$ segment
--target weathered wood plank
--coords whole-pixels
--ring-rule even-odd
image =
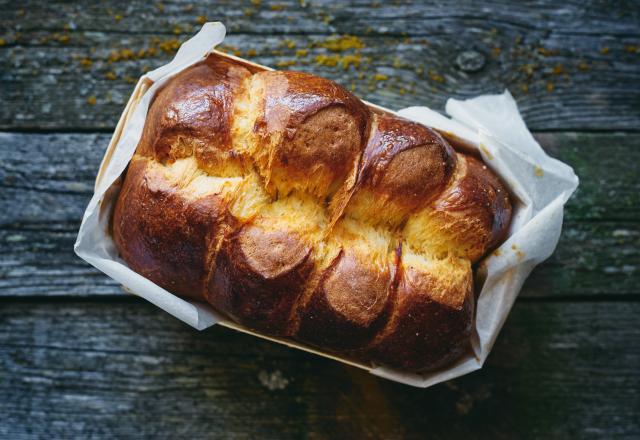
[[[27,296],[40,295],[63,296],[118,295],[122,292],[117,284],[90,268],[74,255],[72,249],[80,219],[92,192],[93,179],[110,135],[102,134],[34,134],[0,133],[0,296]],[[638,294],[640,257],[640,226],[637,222],[640,203],[640,189],[637,177],[640,160],[640,135],[608,134],[546,133],[537,136],[550,153],[574,166],[581,179],[581,187],[568,205],[567,220],[559,247],[552,258],[535,271],[523,291],[523,296],[545,297],[595,295]]]
[[[580,179],[579,187],[567,207],[565,219],[569,221],[589,220],[594,221],[613,220],[636,221],[640,218],[640,183],[637,177],[640,173],[640,134],[612,133],[534,133],[535,137],[548,154],[572,166]]]
[[[428,433],[433,438],[629,438],[640,436],[637,414],[640,409],[640,333],[636,324],[640,303],[558,303],[518,302],[483,371],[423,391],[373,377],[353,368],[218,327],[199,333],[149,305],[135,300],[116,302],[2,302],[0,317],[0,433],[5,438],[117,437],[174,438],[422,438]]]
[[[556,0],[539,0],[515,4],[506,0],[485,0],[480,5],[472,0],[457,1],[455,6],[440,2],[414,2],[407,0],[380,2],[361,0],[338,2],[327,0],[279,0],[243,1],[225,0],[194,2],[186,0],[168,0],[156,3],[147,3],[139,1],[111,0],[106,4],[81,4],[58,1],[25,0],[16,8],[3,8],[0,18],[0,23],[7,26],[20,22],[24,30],[35,29],[62,30],[71,20],[74,25],[71,29],[79,31],[152,33],[157,32],[174,33],[175,26],[180,26],[182,32],[193,30],[203,15],[211,21],[224,19],[229,29],[235,33],[278,34],[326,34],[330,33],[418,35],[428,35],[436,30],[443,31],[452,30],[461,19],[476,24],[499,23],[520,29],[548,31],[563,34],[579,33],[586,35],[602,33],[613,36],[638,36],[637,22],[640,17],[635,2],[627,0],[610,4],[595,2],[586,4],[563,3]]]
[[[638,9],[626,3],[584,5],[542,1],[522,6],[491,1],[482,7],[471,1],[442,4],[412,5],[400,2],[370,7],[370,2],[308,2],[304,7],[293,1],[238,6],[235,1],[189,7],[189,2],[163,2],[163,14],[151,2],[110,2],[107,7],[56,2],[27,2],[22,10],[7,6],[0,11],[0,36],[5,44],[0,46],[0,99],[8,104],[0,108],[0,128],[27,128],[105,129],[113,127],[132,88],[131,82],[145,70],[168,62],[178,40],[184,40],[196,30],[199,15],[226,21],[231,31],[226,43],[230,49],[270,66],[316,72],[353,88],[362,97],[394,109],[417,104],[441,108],[448,97],[467,97],[510,89],[516,95],[527,123],[534,129],[637,129],[640,119],[640,89],[630,86],[639,82],[638,55],[640,38]],[[327,34],[357,33],[361,38],[328,43]]]

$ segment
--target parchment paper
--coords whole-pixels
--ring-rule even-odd
[[[514,198],[514,214],[508,240],[480,263],[476,276],[476,286],[482,286],[477,305],[476,332],[472,345],[475,352],[446,369],[424,375],[408,374],[386,368],[355,364],[379,376],[418,387],[427,387],[479,369],[485,361],[525,279],[536,265],[550,256],[556,247],[561,230],[564,205],[578,185],[578,179],[571,167],[548,156],[527,129],[509,92],[498,95],[486,95],[464,101],[449,99],[446,106],[448,118],[425,107],[411,107],[398,111],[399,115],[452,134],[479,151],[488,166],[499,175],[508,186]],[[129,291],[144,298],[200,331],[219,322],[243,331],[240,326],[229,323],[206,304],[181,299],[131,270],[119,256],[108,230],[113,205],[119,191],[119,178],[130,160],[140,139],[150,101],[156,92],[170,77],[204,58],[225,38],[225,27],[220,23],[206,23],[196,36],[184,43],[170,63],[144,75],[140,80],[122,116],[101,167],[94,194],[85,212],[74,248],[77,255],[120,283]],[[287,345],[326,355],[287,340]],[[351,360],[328,356],[353,365]]]

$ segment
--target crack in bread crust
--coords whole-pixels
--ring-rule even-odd
[[[135,270],[178,295],[207,301],[237,322],[264,333],[292,338],[328,351],[357,359],[412,371],[423,371],[443,366],[467,351],[473,322],[474,301],[471,265],[503,239],[510,221],[511,205],[504,186],[478,159],[456,152],[438,133],[426,127],[392,115],[371,112],[360,100],[333,82],[307,73],[250,71],[242,65],[213,55],[177,75],[154,97],[136,154],[131,162],[113,216],[114,240],[124,260]]]

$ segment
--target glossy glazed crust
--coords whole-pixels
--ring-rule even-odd
[[[332,353],[410,371],[425,371],[451,363],[469,349],[474,309],[472,265],[505,237],[511,215],[509,196],[500,181],[477,159],[457,152],[434,130],[395,116],[371,112],[361,101],[333,82],[304,72],[255,72],[213,54],[207,60],[180,73],[158,92],[150,108],[142,138],[128,170],[113,216],[113,237],[123,259],[136,271],[175,294],[206,301],[238,323],[267,334],[291,338]]]
[[[474,299],[470,273],[458,280],[446,282],[436,274],[410,267],[403,266],[397,290],[393,313],[387,325],[366,350],[366,356],[380,364],[389,365],[412,371],[423,369],[426,364],[432,369],[444,366],[457,358],[469,349],[473,321]]]
[[[299,339],[319,347],[329,347],[333,350],[346,351],[366,346],[387,322],[395,296],[395,277],[399,260],[391,261],[382,268],[375,268],[347,248],[342,250],[329,267],[323,271],[320,279],[307,302],[299,307],[297,312],[299,325],[295,334]],[[352,292],[358,292],[357,297]]]
[[[349,205],[348,213],[356,217],[387,223],[391,226],[397,226],[403,222],[409,214],[422,207],[428,206],[430,201],[439,196],[450,181],[456,166],[456,156],[454,151],[446,141],[436,132],[426,127],[394,116],[384,115],[374,115],[371,133],[362,158],[362,163]],[[372,215],[371,210],[372,205],[378,209],[377,215]]]
[[[402,119],[387,115],[375,115],[375,128],[364,152],[363,165],[360,172],[359,181],[361,185],[374,188],[389,199],[413,207],[423,204],[441,193],[451,177],[456,163],[454,151],[438,133],[424,126]]]
[[[230,130],[234,96],[242,81],[251,75],[250,70],[229,61],[212,57],[183,72],[179,81],[171,81],[156,94],[149,110],[141,141],[137,150],[138,154],[152,157],[161,162],[171,161],[184,157],[195,156],[200,167],[215,174],[231,162],[240,159],[232,147]]]
[[[493,248],[504,239],[511,219],[511,205],[508,194],[498,178],[478,159],[472,156],[466,156],[467,172],[464,177],[459,180],[434,203],[434,210],[438,212],[455,213],[460,217],[470,217],[479,219],[481,223],[477,229],[485,232],[485,241],[478,245],[477,252],[470,257],[473,261],[477,260],[486,252],[487,248]]]
[[[282,71],[256,73],[255,80],[263,94],[254,128],[258,140],[267,154],[264,173],[265,180],[272,184],[280,194],[296,189],[303,189],[321,197],[331,194],[346,180],[348,175],[356,173],[367,130],[369,112],[362,102],[333,82],[307,73]]]
[[[196,299],[202,299],[202,288],[210,258],[209,251],[219,235],[221,227],[221,219],[225,211],[225,202],[219,196],[214,194],[195,200],[189,200],[180,194],[179,190],[168,182],[162,174],[151,166],[149,161],[143,158],[135,158],[130,164],[122,190],[115,207],[112,225],[114,239],[123,259],[137,272],[150,279],[162,287],[174,293]]]
[[[289,325],[289,316],[292,308],[299,297],[313,268],[313,263],[309,257],[312,249],[296,236],[288,231],[276,230],[269,231],[252,224],[247,224],[234,233],[226,241],[218,254],[214,274],[207,289],[209,302],[217,308],[224,311],[237,321],[270,334],[283,334]]]

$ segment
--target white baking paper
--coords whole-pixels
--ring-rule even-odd
[[[571,167],[548,156],[527,129],[509,92],[498,95],[486,95],[463,101],[450,99],[446,106],[447,117],[425,107],[411,107],[398,111],[399,115],[455,135],[480,153],[489,167],[504,180],[514,197],[514,213],[508,239],[494,252],[482,261],[476,275],[476,285],[482,286],[477,305],[476,334],[473,340],[474,354],[443,370],[423,375],[409,374],[386,368],[358,365],[376,375],[414,386],[427,387],[481,368],[526,278],[535,266],[550,256],[556,247],[561,230],[564,205],[578,185],[578,179]],[[119,257],[108,229],[113,204],[119,189],[119,178],[130,160],[140,139],[150,101],[156,90],[175,74],[206,57],[225,37],[225,27],[220,23],[207,23],[196,36],[184,43],[170,63],[144,75],[140,80],[116,130],[96,183],[95,192],[85,212],[74,249],[79,256],[120,283],[129,291],[144,298],[197,329],[202,330],[219,322],[225,324],[225,319],[206,304],[181,299],[134,272]],[[291,340],[285,344],[318,353]],[[352,365],[353,361],[337,358]]]

